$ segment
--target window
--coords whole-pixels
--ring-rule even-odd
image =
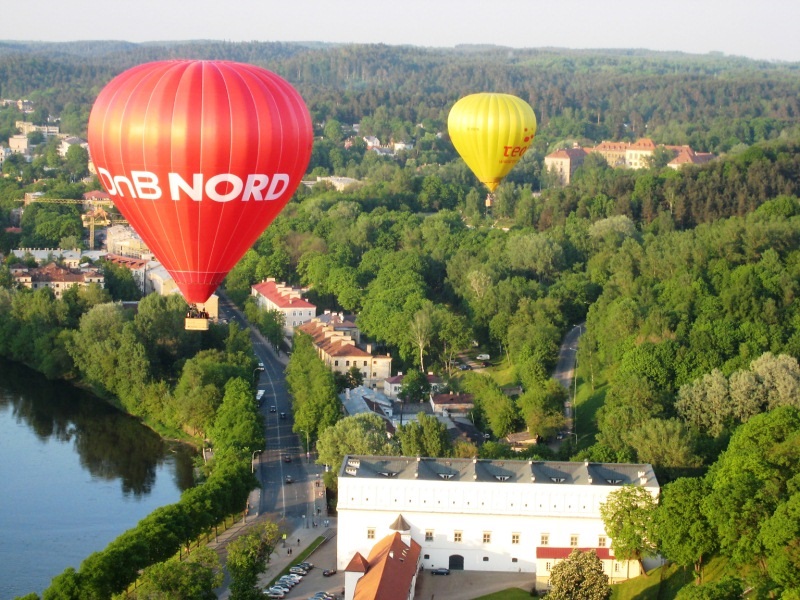
[[[334,361],[334,366],[339,366],[339,361],[337,360]]]
[[[487,544],[490,543],[491,543],[491,532],[483,532],[483,543]]]
[[[620,563],[616,562],[614,564],[614,570],[615,572],[619,572],[620,570]]]
[[[511,543],[514,544],[519,544],[520,542],[520,534],[518,533],[512,533],[511,539]]]
[[[606,545],[607,541],[606,536],[599,536],[598,541],[598,547],[606,547]]]
[[[422,557],[427,560],[430,559],[430,555],[428,554],[426,554]]]
[[[551,568],[551,564],[550,562],[546,562],[545,568],[546,572],[550,572]]]
[[[577,547],[578,545],[578,535],[571,535],[570,538],[570,546],[573,547]]]
[[[511,562],[513,563],[517,563],[519,559],[512,557]]]
[[[363,361],[363,366],[366,366],[364,367],[368,366],[368,365],[367,361]]]
[[[433,541],[434,537],[434,531],[432,530],[426,530],[425,533],[425,542],[429,542]]]
[[[369,539],[371,540],[375,538],[375,529],[373,528],[368,528],[367,531],[367,539]]]
[[[460,531],[455,531],[454,533],[453,540],[454,542],[458,543],[462,542],[462,532]]]
[[[489,561],[489,557],[483,557],[483,559],[481,559],[485,562],[488,562]]]
[[[540,542],[540,546],[548,546],[549,544],[549,534],[541,534]]]
[[[348,359],[346,362],[346,366],[350,366],[350,362]]]

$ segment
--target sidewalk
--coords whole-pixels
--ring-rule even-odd
[[[314,563],[314,554],[329,544],[336,544],[332,540],[336,533],[336,526],[335,519],[330,519],[330,524],[328,528],[316,527],[305,528],[300,519],[296,519],[297,523],[278,523],[282,532],[286,532],[287,536],[285,545],[280,541],[269,558],[266,571],[259,576],[258,583],[259,587],[263,588],[287,567],[300,561],[299,555],[308,548],[318,537],[324,537],[328,540],[315,552],[307,559]],[[248,520],[246,525],[241,521],[219,536],[218,541],[210,543],[209,547],[217,550],[223,563],[227,555],[226,548],[228,543],[244,532],[254,523],[270,520],[269,515],[264,515]],[[230,579],[226,571],[224,581],[221,587],[216,590],[218,598],[224,599],[229,597],[230,592],[229,587]],[[288,548],[292,548],[292,555],[288,554]]]

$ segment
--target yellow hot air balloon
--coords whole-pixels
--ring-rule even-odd
[[[476,176],[492,192],[526,152],[533,141],[537,124],[534,112],[530,105],[514,95],[495,93],[477,93],[462,98],[455,103],[448,116],[448,131],[455,148]]]

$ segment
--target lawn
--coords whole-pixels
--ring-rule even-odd
[[[529,600],[531,596],[530,592],[516,587],[513,587],[474,599],[475,600]]]

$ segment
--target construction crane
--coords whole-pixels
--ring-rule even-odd
[[[84,205],[97,206],[97,208],[91,210],[81,216],[83,226],[89,228],[89,249],[94,250],[95,226],[104,226],[120,224],[128,224],[127,220],[120,217],[110,214],[101,207],[104,206],[113,206],[113,202],[109,199],[91,199],[87,200],[81,199],[46,198],[32,194],[26,194],[24,199],[17,200],[25,203],[26,206],[34,202],[39,203],[71,205]]]

